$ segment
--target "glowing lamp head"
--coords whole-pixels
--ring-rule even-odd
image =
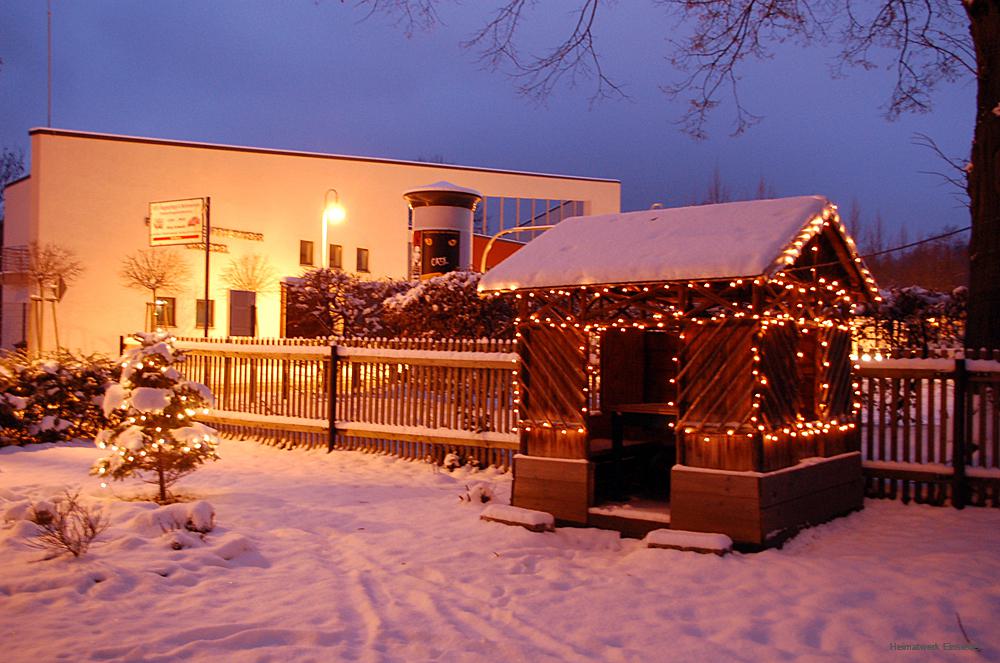
[[[326,206],[324,210],[323,217],[324,222],[328,224],[338,224],[343,222],[347,218],[346,209],[337,201],[331,201]]]

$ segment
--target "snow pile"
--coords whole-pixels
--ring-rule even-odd
[[[709,552],[722,555],[732,550],[733,542],[729,536],[723,534],[686,531],[682,530],[658,529],[648,533],[644,541],[649,548],[661,548],[678,549],[684,551]]]
[[[491,504],[484,509],[479,517],[483,520],[497,522],[510,525],[518,525],[535,532],[552,531],[555,525],[553,516],[549,513],[501,504]]]
[[[182,502],[161,506],[151,510],[145,511],[131,520],[128,527],[134,531],[147,535],[156,535],[177,530],[186,530],[190,532],[206,533],[211,531],[214,527],[215,519],[215,510],[209,502],[199,500],[194,502],[186,503]]]

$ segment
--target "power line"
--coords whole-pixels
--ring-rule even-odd
[[[919,245],[946,238],[971,229],[971,225],[962,228],[914,242],[889,249],[884,250],[864,255],[859,257],[866,258],[875,257],[886,254],[914,247]]]
[[[971,225],[917,241],[903,245],[859,256],[864,259],[871,258],[903,250],[927,243],[943,239],[967,231],[971,230]],[[781,271],[791,272],[803,270],[808,270],[841,264],[840,261],[830,261],[830,262],[787,268]]]

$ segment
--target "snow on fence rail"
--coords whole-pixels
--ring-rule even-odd
[[[514,398],[514,374],[519,362],[513,340],[350,339],[181,339],[176,342],[188,355],[186,373],[208,385],[216,395],[216,409],[203,419],[231,434],[256,437],[283,445],[367,450],[442,462],[446,454],[453,452],[484,465],[509,466],[518,446]]]
[[[956,507],[971,504],[1000,506],[1000,353],[973,352],[967,350],[961,358],[898,359],[862,362],[858,375],[861,382],[862,401],[861,440],[868,496],[940,504],[950,501]]]

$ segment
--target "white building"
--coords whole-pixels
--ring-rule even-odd
[[[241,290],[223,277],[226,269],[250,260],[266,261],[279,281],[328,262],[375,278],[407,276],[409,269],[409,209],[402,192],[443,180],[484,193],[484,199],[476,214],[476,233],[489,234],[514,225],[550,224],[570,215],[619,212],[621,183],[611,180],[506,171],[483,168],[175,141],[42,128],[31,130],[31,174],[7,186],[4,231],[2,346],[8,348],[21,341],[50,350],[58,345],[75,351],[115,353],[120,337],[150,325],[150,293],[128,288],[120,275],[124,257],[149,248],[150,202],[198,198],[210,199],[210,336],[247,335],[246,311],[256,310],[256,335],[278,337],[283,327],[278,284],[255,291]],[[173,291],[157,293],[159,320],[177,335],[202,335],[199,321],[205,285],[205,253],[204,245],[155,248],[178,252],[189,265],[190,282]],[[58,304],[38,300],[38,288],[26,284],[24,257],[28,246],[56,245],[72,252],[84,264],[84,272],[66,288]],[[335,197],[347,210],[344,222],[324,227],[324,208]],[[42,296],[55,300],[59,287],[51,287]],[[39,309],[45,313],[38,334]]]

